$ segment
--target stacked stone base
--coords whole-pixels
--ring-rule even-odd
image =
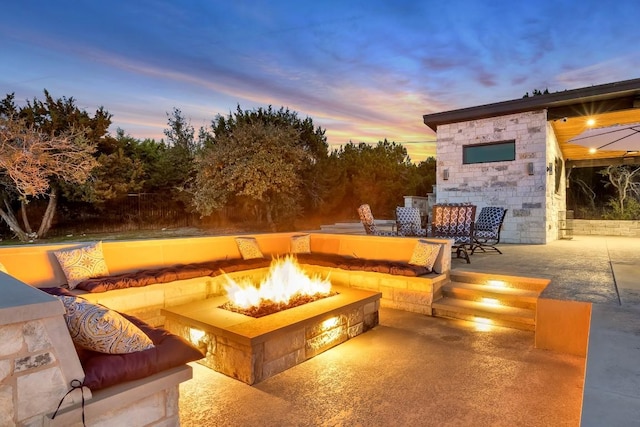
[[[251,385],[257,383],[307,360],[378,325],[378,312],[380,304],[380,293],[347,289],[335,296],[258,319],[254,319],[241,315],[234,315],[239,323],[223,326],[216,325],[216,319],[208,316],[200,317],[191,313],[202,312],[208,304],[212,311],[218,311],[221,317],[229,317],[218,308],[222,301],[219,297],[197,304],[186,305],[184,312],[179,306],[165,311],[166,319],[165,328],[174,333],[196,342],[206,353],[206,357],[199,362],[212,369]],[[333,308],[331,298],[345,301],[345,305]],[[194,338],[193,329],[203,332],[201,336]]]

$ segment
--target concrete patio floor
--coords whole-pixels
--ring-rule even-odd
[[[573,240],[563,240],[544,245],[500,245],[504,253],[475,253],[468,264],[458,259],[453,259],[453,269],[552,279],[544,297],[594,302],[591,333],[599,339],[590,339],[589,352],[607,351],[598,357],[598,363],[582,358],[534,348],[534,333],[494,326],[490,331],[479,331],[473,323],[435,318],[389,309],[380,310],[380,325],[372,330],[252,387],[194,363],[194,378],[180,386],[180,418],[183,426],[246,425],[333,425],[510,426],[570,426],[581,425],[630,425],[628,421],[640,419],[640,374],[636,364],[640,342],[640,287],[639,282],[640,238],[575,236]],[[583,384],[585,391],[585,410],[583,414]]]

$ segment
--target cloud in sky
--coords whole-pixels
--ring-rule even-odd
[[[424,114],[514,99],[534,89],[564,90],[638,77],[640,28],[636,23],[640,5],[634,0],[619,0],[615,6],[598,1],[543,0],[535,2],[494,1],[490,2],[452,0],[440,3],[419,1],[338,1],[310,2],[278,1],[129,1],[93,2],[25,0],[4,5],[0,20],[0,96],[14,92],[18,101],[41,96],[45,87],[54,97],[73,96],[81,107],[91,111],[102,105],[113,115],[113,131],[118,126],[132,136],[162,138],[168,113],[175,107],[181,109],[195,127],[206,126],[218,114],[225,115],[237,108],[288,107],[325,129],[330,145],[338,146],[347,142],[375,142],[385,139],[403,143],[414,161],[435,154],[434,133],[421,122]]]

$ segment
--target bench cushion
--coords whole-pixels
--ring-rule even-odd
[[[375,260],[347,257],[342,255],[318,253],[311,253],[309,254],[297,254],[298,261],[303,264],[315,265],[319,266],[336,268],[353,271],[365,271],[412,277],[422,276],[431,273],[431,269],[424,266],[411,265],[405,262],[380,260]]]
[[[169,267],[154,269],[148,269],[103,277],[87,279],[79,283],[75,288],[94,293],[133,287],[142,287],[158,283],[166,283],[178,280],[184,280],[199,277],[216,276],[224,272],[229,273],[265,267],[269,267],[271,260],[263,258],[258,258],[246,260],[236,258],[202,263],[182,264]]]
[[[201,351],[182,338],[169,332],[163,328],[153,327],[135,317],[120,313],[143,331],[153,342],[154,348],[138,352],[125,354],[104,354],[82,349],[78,349],[78,355],[85,374],[84,384],[93,391],[124,382],[144,378],[153,374],[197,360],[205,356]]]
[[[153,342],[154,347],[146,350],[124,354],[106,354],[80,348],[76,348],[80,362],[85,374],[83,385],[94,391],[124,382],[140,379],[168,369],[201,359],[204,355],[200,350],[181,337],[175,335],[160,327],[153,327],[135,317],[120,312],[119,314],[136,326]],[[53,288],[39,288],[47,293],[58,296],[74,296],[69,290],[64,288],[55,287]]]

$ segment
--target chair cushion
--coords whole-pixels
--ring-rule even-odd
[[[487,238],[497,238],[499,229],[505,214],[505,208],[499,207],[482,207],[475,225],[475,233],[476,237]]]

